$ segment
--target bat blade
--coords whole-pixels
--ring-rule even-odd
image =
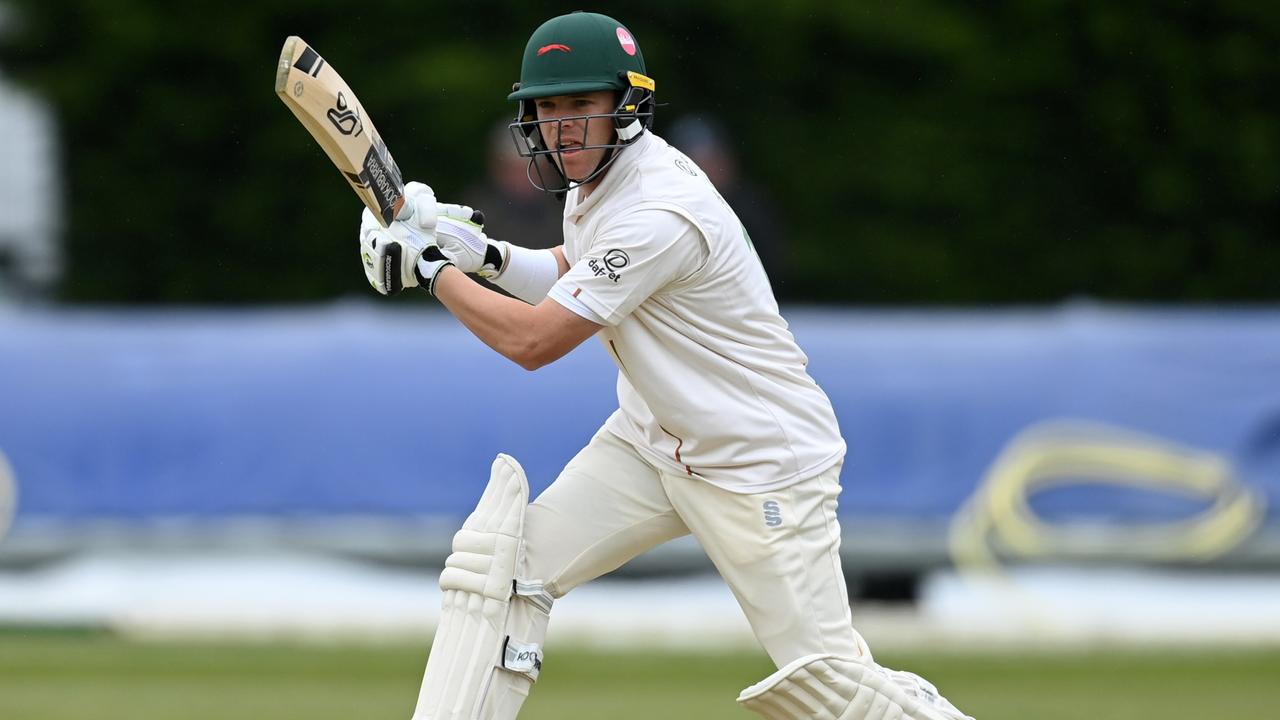
[[[332,66],[298,36],[290,36],[284,43],[276,72],[275,91],[325,152],[367,207],[387,226],[400,215],[404,205],[404,188],[400,171],[355,94]]]

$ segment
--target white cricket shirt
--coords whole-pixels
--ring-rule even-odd
[[[807,360],[780,314],[768,278],[738,218],[693,161],[648,131],[620,153],[595,190],[582,202],[577,188],[568,193],[564,217],[564,252],[570,266],[548,295],[579,315],[584,307],[607,325],[597,334],[619,368],[617,390],[620,407],[604,425],[653,462],[734,492],[751,493],[778,489],[825,471],[843,458],[845,448],[830,401],[806,371]]]

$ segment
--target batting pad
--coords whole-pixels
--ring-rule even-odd
[[[764,680],[744,690],[737,699],[740,704],[770,720],[971,720],[938,694],[932,685],[913,674],[888,670],[868,660],[827,655],[809,655],[792,662]]]
[[[514,720],[541,666],[541,649],[552,600],[539,583],[516,579],[529,491],[526,476],[517,461],[506,455],[499,455],[492,465],[491,478],[477,506],[453,540],[453,550],[439,579],[444,598],[440,621],[432,647],[413,720]]]

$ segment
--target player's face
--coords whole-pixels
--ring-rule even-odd
[[[615,110],[614,92],[606,90],[580,94],[555,96],[540,98],[536,102],[538,120],[562,119],[561,122],[544,123],[539,126],[546,148],[562,150],[554,156],[566,177],[572,180],[586,177],[597,168],[606,151],[602,148],[582,150],[578,148],[596,145],[606,145],[614,143],[615,133],[612,120],[607,117],[598,117],[588,120],[580,116],[609,114]]]

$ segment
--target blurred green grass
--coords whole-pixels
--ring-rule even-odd
[[[153,720],[176,718],[187,720],[309,720],[410,717],[427,646],[211,642],[136,642],[101,634],[9,632],[0,632],[0,717],[9,720]],[[979,720],[1073,719],[1122,720],[1145,718],[1271,717],[1280,703],[1280,649],[1198,651],[1115,650],[1102,652],[1017,655],[994,653],[881,653],[881,663],[919,672],[937,683],[946,695]],[[773,670],[763,653],[753,651],[681,652],[572,650],[554,647],[521,720],[607,717],[611,720],[750,718],[733,703],[737,692]]]

